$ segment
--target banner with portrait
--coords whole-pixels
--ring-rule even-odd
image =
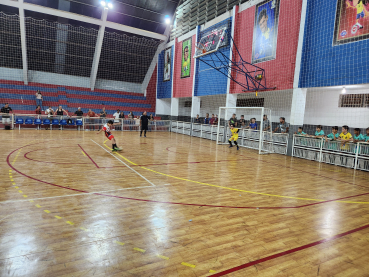
[[[192,38],[190,38],[182,42],[182,53],[181,72],[181,78],[185,78],[190,76],[191,62]]]
[[[256,5],[253,37],[252,60],[253,64],[274,59],[276,58],[277,38],[278,30],[279,8],[280,0],[268,0],[263,2]]]
[[[333,43],[333,45],[338,45],[357,41],[367,39],[369,38],[369,0],[337,0],[336,16]]]
[[[172,60],[171,53],[171,47],[170,47],[166,49],[165,48],[164,57],[164,74],[163,81],[170,81],[171,75],[171,58]]]

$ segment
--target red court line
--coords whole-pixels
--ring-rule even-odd
[[[183,203],[177,202],[159,201],[143,199],[140,199],[125,197],[111,195],[96,193],[93,194],[98,195],[109,197],[145,202],[157,203],[170,204],[190,206],[210,207],[223,208],[246,209],[294,209],[303,207],[311,205],[315,205],[328,202],[336,201],[337,199],[330,200],[319,202],[314,203],[301,206],[287,207],[253,207],[233,206],[213,205],[199,204]],[[19,148],[12,151],[7,157],[7,162],[9,166],[15,171],[20,174],[28,178],[50,185],[61,188],[80,192],[84,193],[88,193],[90,192],[81,190],[50,183],[30,176],[21,172],[11,165],[10,158],[12,154],[20,149],[33,145],[40,143],[40,142],[32,144],[23,146]],[[344,198],[350,198],[362,195],[362,194],[358,195],[350,196]]]
[[[81,149],[92,162],[98,169],[99,167],[94,161],[87,153],[80,145],[79,143],[78,145]]]
[[[369,228],[369,224],[362,226],[334,236],[326,239],[324,239],[308,244],[295,248],[285,251],[260,259],[247,263],[241,265],[221,272],[212,275],[210,275],[214,277],[223,276],[249,267],[271,260],[293,253],[313,247],[317,245],[332,241],[350,234]]]

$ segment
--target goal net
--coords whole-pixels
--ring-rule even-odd
[[[232,124],[239,129],[239,136],[237,141],[239,146],[257,150],[259,154],[273,153],[273,143],[271,119],[271,110],[263,107],[219,107],[219,117],[217,133],[217,144],[228,144],[231,136],[230,125]]]

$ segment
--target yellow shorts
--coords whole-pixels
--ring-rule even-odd
[[[231,140],[236,141],[238,140],[238,134],[236,135],[232,135],[230,139],[229,140],[229,141],[233,141]]]

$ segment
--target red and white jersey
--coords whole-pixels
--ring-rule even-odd
[[[108,124],[106,124],[103,126],[103,130],[107,133],[111,132],[110,131],[110,126],[109,128]]]

